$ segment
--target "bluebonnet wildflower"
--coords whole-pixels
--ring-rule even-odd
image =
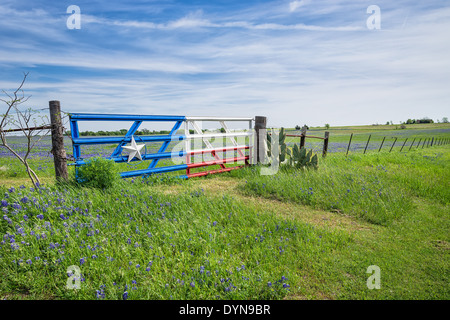
[[[10,218],[9,219],[7,215],[4,215],[3,218],[5,220],[10,224],[12,224],[12,220]]]
[[[97,299],[104,299],[105,297],[105,295],[103,289],[99,289],[101,290],[96,290],[96,295]]]

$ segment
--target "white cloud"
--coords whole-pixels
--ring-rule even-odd
[[[310,1],[306,0],[298,0],[290,2],[289,6],[290,12],[294,12],[295,11],[300,7],[305,5]]]

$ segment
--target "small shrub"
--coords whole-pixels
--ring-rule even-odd
[[[113,160],[108,160],[101,157],[95,157],[88,160],[86,164],[76,169],[76,181],[80,184],[85,186],[98,188],[102,189],[112,187],[116,182],[120,180],[120,177],[118,168]]]

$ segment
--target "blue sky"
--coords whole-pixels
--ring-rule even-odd
[[[11,92],[20,82],[24,71],[30,74],[24,89],[31,95],[28,106],[39,108],[48,106],[48,100],[60,100],[63,110],[70,112],[83,112],[184,115],[191,116],[267,116],[269,125],[291,127],[298,125],[354,125],[405,121],[409,118],[429,117],[435,120],[448,116],[450,97],[450,5],[448,1],[345,1],[341,0],[213,1],[43,1],[1,0],[0,7],[0,88]],[[370,16],[366,9],[371,5],[378,5],[381,10],[381,30],[369,30],[365,22]],[[70,15],[66,11],[69,5],[77,5],[81,11],[81,29],[67,29],[66,22]]]

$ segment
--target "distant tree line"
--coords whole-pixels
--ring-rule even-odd
[[[411,124],[428,123],[434,123],[434,121],[431,119],[427,117],[420,119],[409,119],[404,123],[407,124]],[[439,123],[449,123],[449,121],[447,117],[443,117],[442,120],[439,120],[439,119],[435,122]]]
[[[434,121],[432,119],[428,118],[424,118],[420,119],[409,119],[404,123],[408,124],[412,124],[427,123],[434,123]]]

